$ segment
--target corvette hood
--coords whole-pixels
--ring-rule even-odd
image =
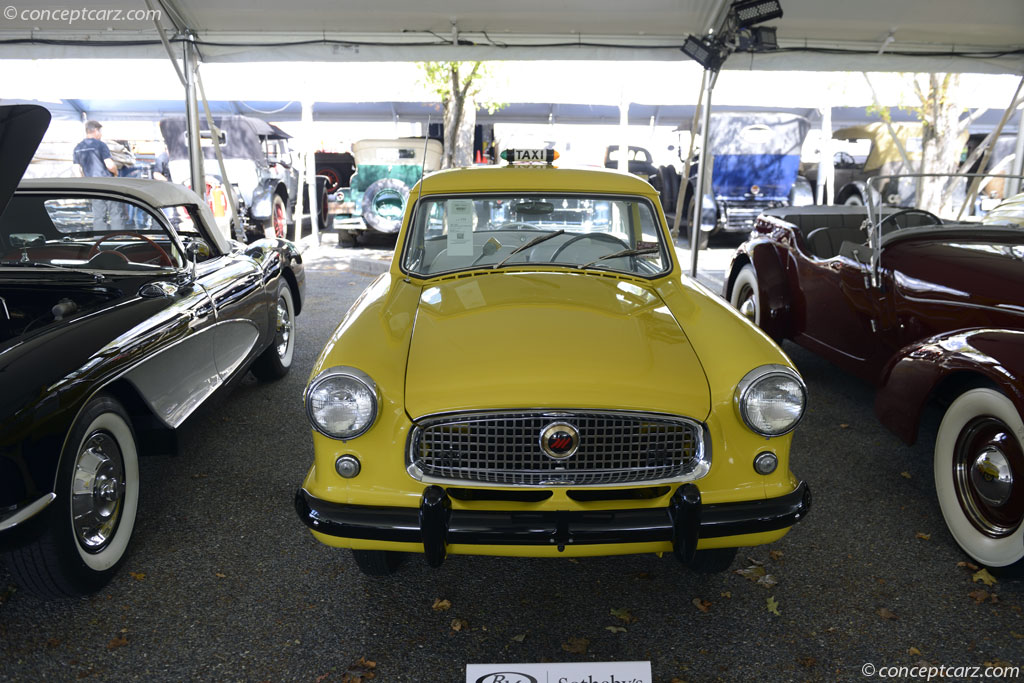
[[[30,162],[50,122],[50,113],[45,108],[35,105],[9,105],[0,107],[0,159],[4,160],[0,170],[0,213],[1,215]]]
[[[420,298],[407,365],[406,408],[412,418],[446,411],[539,408],[592,408],[638,410],[686,415],[703,421],[709,412],[710,398],[705,373],[688,340],[664,302],[651,288],[616,277],[588,274],[517,272],[504,271],[449,280],[424,288]]]

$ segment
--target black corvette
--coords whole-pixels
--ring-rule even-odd
[[[174,449],[173,430],[218,388],[250,369],[261,380],[282,377],[291,365],[296,339],[294,321],[302,306],[305,279],[301,256],[291,242],[269,238],[247,245],[227,240],[199,195],[173,183],[115,178],[20,179],[51,118],[41,106],[0,106],[0,491],[0,551],[20,587],[43,596],[81,595],[102,588],[124,560],[140,502],[138,456]]]

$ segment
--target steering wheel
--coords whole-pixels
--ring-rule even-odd
[[[101,236],[92,246],[87,256],[90,259],[100,251],[100,245],[104,242],[115,237],[125,237],[138,238],[148,243],[158,253],[158,257],[162,265],[173,266],[173,263],[166,251],[150,238],[138,232],[113,232]]]
[[[926,210],[915,208],[906,208],[888,215],[881,220],[879,225],[880,229],[888,223],[891,222],[896,229],[903,229],[909,227],[907,221],[900,222],[899,218],[914,215],[920,215],[925,217],[931,225],[942,225],[943,223],[939,217]]]
[[[515,230],[526,230],[539,231],[543,229],[528,223],[515,221],[504,223],[494,228],[496,230],[502,230],[506,229]]]
[[[838,151],[834,153],[833,165],[839,167],[853,167],[857,165],[857,163],[851,154],[844,151]]]
[[[551,257],[551,262],[555,262],[558,256],[567,248],[571,245],[584,239],[593,239],[599,241],[609,242],[615,245],[616,249],[608,253],[613,253],[616,251],[629,249],[628,245],[620,239],[609,233],[582,233],[574,236],[568,239],[555,250]]]

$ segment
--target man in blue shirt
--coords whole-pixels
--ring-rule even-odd
[[[85,123],[86,136],[74,149],[74,163],[85,177],[107,177],[116,176],[118,169],[111,156],[108,146],[102,141],[101,124],[93,119]],[[94,227],[96,231],[123,231],[125,227],[124,204],[115,200],[92,200]]]

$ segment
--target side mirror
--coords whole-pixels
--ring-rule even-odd
[[[210,245],[203,239],[198,237],[189,239],[185,247],[185,253],[188,259],[194,263],[205,260],[213,254]]]

